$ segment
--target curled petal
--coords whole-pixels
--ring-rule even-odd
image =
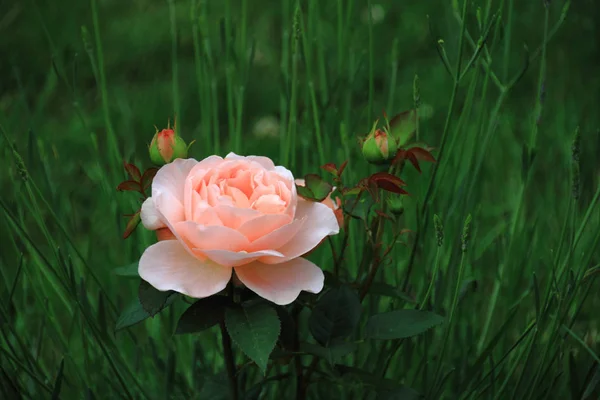
[[[242,251],[237,252],[226,250],[206,250],[201,253],[215,262],[221,265],[233,267],[248,264],[253,262],[259,258],[267,256],[277,258],[283,258],[283,254],[273,250],[264,250],[252,252]]]
[[[198,224],[190,221],[177,223],[174,227],[177,233],[186,239],[191,245],[194,251],[198,250],[202,251],[207,250],[226,250],[235,252],[244,250],[251,244],[245,236],[233,229],[223,226],[216,225],[208,226]]]
[[[143,202],[141,210],[141,220],[144,227],[149,230],[156,230],[162,228],[166,226],[161,220],[160,214],[156,208],[155,204],[151,196]]]
[[[202,261],[190,255],[178,241],[166,240],[157,243],[147,248],[140,259],[138,272],[141,278],[145,280],[158,290],[163,291],[173,290],[186,295],[197,298],[207,297],[217,293],[224,289],[231,278],[232,268],[219,265],[208,259]]]
[[[305,219],[304,225],[300,231],[283,246],[275,249],[285,256],[282,258],[269,256],[260,258],[260,261],[267,264],[275,264],[284,262],[301,256],[307,253],[318,245],[325,237],[339,233],[339,227],[337,219],[332,209],[323,204],[304,200],[299,200],[296,215],[296,219]]]
[[[267,170],[273,170],[276,168],[272,160],[266,157],[258,156],[241,156],[231,152],[224,158],[227,160],[246,160],[257,163]]]
[[[271,265],[263,264],[258,261],[235,268],[236,275],[243,284],[260,296],[279,305],[286,305],[292,303],[303,290],[312,293],[318,293],[323,289],[324,283],[324,275],[321,269],[311,262],[303,258],[296,258],[277,265]]]

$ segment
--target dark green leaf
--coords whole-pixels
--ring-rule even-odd
[[[139,297],[136,297],[122,313],[117,321],[115,331],[118,331],[127,328],[145,320],[146,319],[152,317],[143,307],[140,301]],[[168,297],[163,307],[163,309],[169,306],[178,298],[180,294],[172,292]]]
[[[404,309],[375,315],[369,318],[367,325],[367,337],[374,339],[381,339],[385,340],[411,337],[422,333],[433,327],[442,323],[444,318],[432,312],[418,310]]]
[[[319,175],[313,174],[309,174],[304,177],[304,186],[297,185],[297,190],[299,195],[309,200],[320,202],[326,199],[331,192],[333,188],[331,184],[323,180]]]
[[[135,277],[139,278],[138,267],[138,262],[136,262],[129,265],[115,268],[113,271],[116,275],[127,277]]]
[[[369,216],[371,210],[374,204],[374,202],[371,196],[357,196],[350,197],[345,200],[343,207],[344,212],[352,217],[356,219],[367,220]]]
[[[145,311],[152,317],[162,310],[165,306],[166,302],[170,295],[174,293],[173,291],[160,291],[155,288],[145,281],[141,280],[138,291],[138,296],[140,303]]]
[[[224,319],[225,311],[227,306],[232,305],[231,301],[228,297],[215,295],[210,297],[198,300],[185,310],[179,319],[175,334],[185,334],[201,332],[214,326]]]
[[[263,373],[265,374],[269,356],[273,350],[280,332],[280,323],[275,310],[266,304],[260,303],[251,306],[228,308],[225,313],[225,321],[228,332],[231,338],[244,353],[257,364]]]
[[[347,286],[340,286],[330,290],[319,298],[309,320],[309,328],[313,336],[321,345],[326,346],[334,339],[346,337],[352,333],[359,321],[361,310],[360,300],[356,292]]]

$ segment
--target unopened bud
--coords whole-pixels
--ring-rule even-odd
[[[178,135],[174,129],[167,128],[159,132],[158,129],[149,147],[150,158],[153,163],[160,166],[169,163],[178,158],[187,158],[188,147],[182,138]]]
[[[394,157],[397,151],[398,147],[396,140],[381,129],[376,129],[369,134],[362,145],[362,151],[363,155],[367,161],[373,164],[384,164]]]
[[[389,211],[396,216],[400,216],[404,214],[404,209],[403,198],[400,196],[389,196],[387,200],[388,206]]]

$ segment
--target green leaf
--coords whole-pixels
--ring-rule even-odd
[[[140,301],[139,297],[136,297],[126,308],[122,313],[116,323],[115,332],[129,327],[141,322],[148,318],[152,317],[143,307]],[[178,293],[172,292],[168,297],[163,307],[163,309],[169,306],[180,296]]]
[[[138,296],[140,303],[145,311],[152,317],[165,308],[166,303],[169,296],[176,292],[170,291],[160,291],[155,288],[145,281],[141,279],[140,285],[138,291]]]
[[[331,344],[327,347],[324,347],[317,344],[309,343],[302,343],[300,347],[300,351],[311,354],[324,359],[331,365],[333,365],[340,361],[341,358],[356,351],[357,347],[356,343],[341,341]]]
[[[243,306],[232,308],[227,308],[225,315],[225,322],[227,330],[231,338],[242,351],[252,360],[256,363],[265,375],[269,356],[273,350],[280,332],[280,322],[274,309],[268,305],[263,303],[259,303],[251,306]]]
[[[384,340],[406,338],[411,337],[422,333],[433,327],[442,323],[444,318],[432,312],[418,310],[404,309],[375,315],[369,318],[366,329],[368,337],[372,339],[382,339]]]
[[[395,138],[398,142],[398,146],[401,147],[405,146],[410,140],[414,134],[416,130],[417,122],[417,113],[415,109],[411,109],[403,112],[393,117],[390,121],[390,135]]]
[[[367,220],[374,204],[374,202],[371,196],[361,196],[355,195],[355,196],[347,198],[344,202],[343,208],[344,212],[353,218],[363,220]]]
[[[303,197],[309,200],[320,202],[326,199],[333,189],[332,185],[322,179],[319,175],[313,174],[309,174],[304,177],[305,184],[304,186],[296,185],[298,194]]]
[[[327,346],[334,339],[346,337],[352,333],[359,321],[361,310],[360,300],[356,292],[347,286],[340,286],[330,290],[320,297],[315,306],[309,320],[309,328],[313,336],[320,345]]]
[[[139,278],[138,267],[138,262],[136,262],[129,265],[121,267],[118,267],[113,270],[113,273],[120,276],[127,277],[135,277]]]
[[[175,334],[185,334],[201,332],[214,326],[224,319],[225,311],[227,306],[232,305],[231,301],[228,297],[215,295],[207,298],[200,299],[186,309],[179,319]]]

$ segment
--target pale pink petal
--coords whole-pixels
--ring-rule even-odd
[[[295,237],[302,228],[306,220],[307,219],[301,219],[299,220],[295,220],[288,224],[286,224],[277,229],[272,230],[254,241],[250,244],[249,251],[255,251],[271,249],[278,249],[282,247]]]
[[[273,250],[265,250],[252,252],[240,251],[242,252],[237,252],[225,250],[204,250],[203,254],[218,264],[228,266],[238,266],[250,263],[258,259],[259,258],[269,256],[282,258],[283,254]]]
[[[172,290],[196,298],[208,297],[219,292],[225,288],[232,275],[232,269],[215,263],[207,259],[202,261],[191,256],[178,241],[169,240],[156,243],[145,250],[139,262],[139,276],[160,291]]]
[[[171,193],[173,197],[182,202],[184,194],[184,189],[186,180],[191,170],[199,163],[194,159],[177,159],[172,162],[161,167],[154,178],[152,184],[152,193],[153,197],[157,193],[167,192]]]
[[[266,157],[258,156],[246,156],[246,157],[238,155],[232,152],[231,152],[224,158],[230,160],[244,160],[253,161],[259,164],[267,170],[272,170],[276,168],[272,160]]]
[[[226,250],[236,252],[244,250],[248,248],[250,243],[244,235],[228,227],[215,225],[211,226],[205,226],[189,221],[174,224],[175,232],[185,239],[192,246],[192,250],[199,250],[203,252],[206,250]]]
[[[155,192],[152,197],[154,202],[156,211],[162,216],[161,220],[165,225],[174,224],[185,220],[184,208],[181,202],[169,191],[163,192]]]
[[[235,272],[240,281],[247,287],[262,297],[278,305],[286,305],[292,303],[299,295],[302,290],[312,293],[318,293],[323,289],[324,283],[324,275],[321,269],[311,262],[303,258],[295,258],[295,259],[276,265],[271,265],[263,264],[257,261],[246,265],[235,267]]]
[[[156,230],[162,228],[166,226],[160,219],[160,215],[156,208],[152,197],[148,197],[144,202],[141,209],[141,221],[144,227],[149,230]]]
[[[273,249],[285,255],[283,258],[275,257],[264,257],[259,260],[267,264],[272,264],[279,263],[296,258],[308,252],[317,246],[325,237],[339,233],[339,226],[334,212],[328,207],[320,203],[303,200],[299,200],[296,215],[296,219],[306,219],[302,229],[282,247]]]
[[[278,229],[292,222],[292,218],[284,214],[273,214],[271,215],[262,215],[248,221],[238,227],[236,230],[243,234],[252,242],[264,236],[269,234]]]
[[[261,216],[261,214],[259,211],[247,208],[239,208],[231,206],[225,205],[219,205],[213,208],[222,222],[225,226],[235,229],[238,229],[242,225],[247,222]]]

